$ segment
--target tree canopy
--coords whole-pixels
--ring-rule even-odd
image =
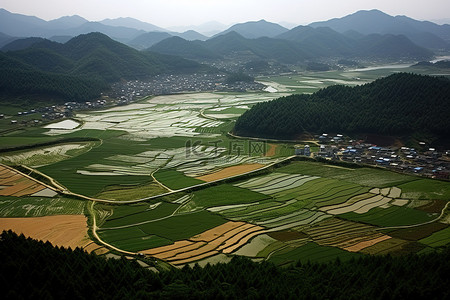
[[[384,256],[364,256],[343,262],[338,259],[329,263],[297,262],[286,268],[280,268],[269,262],[255,263],[248,259],[236,256],[227,264],[208,265],[203,268],[196,266],[155,273],[125,259],[108,259],[84,252],[78,248],[74,250],[54,247],[49,243],[38,242],[10,232],[3,232],[0,241],[0,269],[0,287],[5,299],[37,298],[42,299],[186,299],[412,299],[447,299],[450,295],[448,287],[450,283],[450,247],[445,247],[441,251],[420,255],[410,255],[398,257]]]
[[[431,133],[441,136],[448,136],[450,129],[450,80],[442,77],[435,77],[403,73],[398,73],[360,86],[352,87],[337,85],[323,89],[311,95],[292,95],[267,102],[259,103],[246,112],[237,121],[233,132],[239,135],[282,138],[294,138],[304,132],[320,133],[325,132],[360,133],[369,133],[393,135],[420,132]]]
[[[128,80],[143,79],[157,74],[168,73],[184,73],[207,72],[215,69],[178,57],[149,52],[140,52],[116,41],[101,33],[91,33],[78,36],[63,44],[41,39],[22,50],[0,53],[0,96],[29,96],[36,95],[41,97],[56,98],[65,101],[88,101],[98,97],[101,93],[109,88],[109,84],[123,79]]]

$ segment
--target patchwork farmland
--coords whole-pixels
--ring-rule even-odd
[[[395,254],[431,251],[449,243],[448,201],[450,197],[450,183],[399,174],[376,168],[339,168],[316,161],[299,161],[294,156],[294,144],[235,139],[227,135],[237,117],[258,102],[270,100],[286,94],[280,93],[230,94],[202,93],[162,96],[145,99],[137,103],[96,111],[77,113],[74,118],[80,122],[78,127],[29,128],[5,137],[9,150],[1,153],[0,178],[0,228],[16,230],[33,237],[49,241],[57,245],[77,246],[100,255],[124,254],[161,269],[186,265],[226,262],[236,255],[245,256],[257,261],[268,260],[281,266],[298,261],[328,261],[338,257],[344,260],[366,254]],[[69,227],[79,230],[66,242],[61,232],[71,232]],[[29,222],[41,225],[34,231],[29,231]],[[75,138],[88,139],[81,142],[66,142]],[[25,149],[11,149],[24,145],[32,145]],[[48,142],[56,143],[49,146],[41,146]]]

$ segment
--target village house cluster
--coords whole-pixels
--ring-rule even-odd
[[[116,104],[120,104],[115,100],[110,100],[106,98],[101,100],[82,102],[67,102],[63,104],[59,105],[55,105],[35,108],[25,111],[21,111],[13,115],[1,114],[0,119],[7,119],[11,125],[36,125],[64,118],[71,117],[74,110],[81,110],[98,109],[102,107],[111,105]]]
[[[132,81],[115,83],[112,87],[110,97],[119,98],[123,100],[132,101],[137,98],[150,95],[162,95],[179,93],[184,92],[221,91],[226,91],[241,92],[262,90],[264,85],[254,82],[237,82],[229,84],[225,83],[226,75],[222,74],[194,74],[190,75],[158,75],[148,79],[149,80],[136,80]]]
[[[426,147],[425,143],[421,143],[422,149],[420,152],[418,149],[405,147],[382,147],[361,141],[350,140],[342,135],[330,136],[326,133],[317,138],[320,142],[319,150],[315,156],[333,160],[373,165],[387,168],[401,172],[419,174],[426,177],[442,179],[450,179],[450,150],[442,151],[438,151],[434,148]]]

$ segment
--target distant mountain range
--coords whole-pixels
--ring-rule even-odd
[[[185,39],[190,40],[199,39],[204,41],[207,37],[197,32],[191,30],[181,33],[172,32],[158,26],[131,18],[106,19],[99,22],[91,22],[79,16],[68,16],[50,21],[46,21],[33,16],[28,16],[12,13],[4,9],[0,9],[0,28],[2,34],[0,34],[0,48],[15,39],[26,37],[41,37],[51,39],[55,36],[59,37],[63,36],[71,38],[79,35],[94,32],[99,32],[105,34],[118,41],[134,46],[133,41],[140,36],[149,32],[165,32],[172,36],[179,36]],[[141,38],[141,43],[136,45],[141,49],[150,47],[154,43],[147,43],[141,44],[145,38]]]
[[[179,26],[175,26],[167,28],[171,31],[178,32],[183,32],[187,31],[192,30],[196,31],[206,36],[210,37],[227,29],[229,26],[223,24],[216,21],[210,21],[199,25]]]
[[[167,41],[156,44],[149,49],[153,51],[197,59],[208,59],[211,51],[222,56],[241,55],[258,59],[276,60],[283,63],[295,63],[307,60],[313,60],[331,58],[350,58],[366,60],[375,59],[397,60],[401,59],[418,60],[430,58],[436,51],[443,52],[450,50],[450,25],[439,25],[429,22],[416,20],[403,16],[394,17],[377,10],[360,11],[340,19],[334,19],[324,22],[313,23],[308,26],[298,26],[289,30],[277,24],[263,20],[256,22],[249,22],[235,25],[202,43],[198,42],[184,43],[178,40],[177,44]]]
[[[151,24],[130,18],[107,19],[100,22],[90,22],[80,16],[70,16],[48,21],[31,16],[17,15],[0,8],[0,95],[19,95],[33,93],[40,95],[77,100],[94,98],[112,82],[137,79],[164,73],[183,73],[220,72],[215,68],[198,62],[206,63],[229,70],[224,64],[229,63],[239,71],[250,70],[262,72],[275,66],[284,72],[292,65],[314,66],[327,69],[325,62],[341,59],[354,60],[429,60],[436,52],[441,53],[450,50],[450,26],[418,21],[405,17],[393,17],[376,10],[358,12],[343,18],[288,29],[280,25],[263,20],[236,24],[210,38],[192,30],[179,33],[169,31]]]
[[[368,11],[360,11],[342,18],[337,18],[322,22],[316,22],[308,25],[315,28],[322,27],[328,27],[340,33],[344,33],[348,31],[355,30],[360,33],[365,35],[372,34],[387,34],[404,35],[418,45],[427,48],[435,49],[448,48],[450,41],[450,25],[440,25],[427,21],[418,21],[405,16],[397,16],[393,17],[378,10],[372,10]]]
[[[13,51],[24,50],[41,41],[37,38],[43,38],[60,43],[67,43],[72,37],[93,32],[100,32],[120,42],[139,50],[148,50],[159,53],[179,56],[200,61],[213,60],[220,60],[226,57],[233,57],[245,61],[273,61],[284,64],[292,64],[340,58],[366,60],[378,59],[391,60],[425,60],[430,58],[437,52],[450,51],[450,25],[438,25],[431,22],[419,21],[403,16],[390,16],[378,10],[360,11],[342,18],[313,23],[308,26],[298,26],[289,30],[281,25],[263,20],[236,24],[210,38],[195,31],[189,30],[181,33],[171,32],[163,28],[131,18],[108,19],[98,22],[90,22],[79,16],[63,17],[49,22],[35,17],[15,14],[0,8],[0,46],[3,51]]]
[[[203,42],[199,41],[182,41],[178,38],[172,37],[164,40],[152,46],[149,50],[161,53],[181,56],[185,58],[201,60],[211,59],[211,54],[222,57],[233,55],[239,55],[254,59],[276,60],[282,63],[294,64],[308,60],[317,60],[329,58],[356,58],[364,60],[376,59],[393,60],[405,59],[414,60],[422,60],[431,58],[434,53],[430,50],[416,45],[403,35],[381,34],[362,35],[357,37],[351,37],[337,32],[329,28],[322,27],[314,28],[307,26],[299,26],[272,38],[262,37],[254,39],[246,38],[234,31],[214,37]]]

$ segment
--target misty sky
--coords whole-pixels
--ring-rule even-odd
[[[316,21],[326,20],[336,17],[342,17],[360,10],[379,9],[391,15],[405,15],[420,20],[450,19],[450,0],[307,0],[0,0],[0,7],[15,13],[34,15],[43,19],[48,20],[70,15],[79,15],[91,21],[99,21],[106,18],[131,17],[163,27],[186,25],[197,25],[213,20],[224,24],[228,24],[265,19],[272,22],[286,22],[303,25]]]

